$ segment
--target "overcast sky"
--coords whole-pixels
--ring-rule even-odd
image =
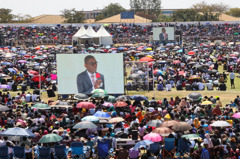
[[[127,9],[131,9],[130,8],[129,4],[130,0],[0,0],[0,4],[1,4],[0,8],[7,8],[12,9],[12,13],[14,14],[18,14],[20,13],[25,14],[29,14],[34,17],[39,15],[46,14],[50,14],[57,15],[61,13],[60,11],[64,9],[67,9],[76,8],[76,10],[81,10],[88,11],[96,9],[102,9],[106,6],[111,3],[118,3]],[[201,0],[162,0],[162,8],[165,9],[171,9],[190,8],[193,4],[198,3],[203,1]],[[222,3],[221,2],[228,5],[233,8],[234,7],[240,7],[240,5],[239,0],[210,0],[205,2],[210,3],[214,3]]]

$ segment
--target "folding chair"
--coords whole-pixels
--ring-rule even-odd
[[[150,147],[149,152],[154,154],[155,156],[159,156],[158,155],[160,151],[160,143],[159,142],[155,142],[151,144]]]
[[[165,138],[164,141],[164,146],[162,151],[163,153],[163,159],[168,156],[171,156],[171,158],[174,158],[174,153],[176,152],[175,143],[175,138]]]
[[[25,159],[26,158],[25,153],[25,147],[21,146],[14,146],[13,149],[13,158],[21,158]]]
[[[54,150],[54,159],[63,159],[67,158],[67,152],[66,145],[55,145]]]
[[[71,151],[71,157],[74,158],[80,158],[84,159],[85,157],[83,150],[83,143],[79,142],[72,142],[71,145],[71,149],[70,147]]]
[[[37,158],[40,159],[51,159],[51,148],[49,147],[39,147],[37,151]]]
[[[178,150],[177,157],[181,158],[180,157],[185,155],[186,153],[190,153],[190,143],[187,142],[186,139],[179,139],[178,142],[178,148],[177,148]]]
[[[3,159],[8,159],[9,158],[8,151],[8,147],[6,146],[1,146],[0,149],[0,158]]]
[[[97,150],[98,154],[97,155],[99,159],[105,159],[109,156],[109,152],[110,148],[109,141],[105,140],[107,141],[103,141],[103,142],[98,140]]]

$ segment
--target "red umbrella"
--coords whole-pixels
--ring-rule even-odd
[[[116,102],[114,105],[114,107],[124,107],[128,105],[126,102],[118,101],[120,102]]]
[[[182,62],[180,60],[176,60],[172,62],[174,63],[172,64],[178,64]]]
[[[44,81],[46,79],[44,78],[46,77],[42,76],[37,75],[36,77],[35,75],[32,79],[32,81],[37,82],[39,82],[39,80]]]
[[[144,61],[151,62],[155,60],[149,57],[144,57],[139,60],[140,61]]]
[[[184,76],[185,76],[185,72],[183,71],[179,71],[178,74]],[[177,75],[177,73],[174,74]]]
[[[33,70],[29,70],[28,73],[34,75],[39,75],[39,73],[38,72]]]
[[[191,51],[187,53],[189,54],[187,55],[194,55],[196,53],[192,51]]]
[[[81,102],[77,104],[77,108],[91,109],[95,108],[96,107],[93,103],[89,102]]]

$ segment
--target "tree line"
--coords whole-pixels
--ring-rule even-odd
[[[172,12],[174,13],[168,16],[162,14],[161,5],[161,0],[130,0],[130,11],[134,11],[136,15],[152,20],[154,22],[165,22],[188,21],[219,21],[219,16],[223,13],[236,17],[240,17],[240,8],[231,8],[227,5],[222,3],[208,4],[204,2],[194,4],[191,8],[187,9],[179,9]],[[33,17],[29,15],[25,15],[19,14],[15,15],[11,13],[12,9],[0,8],[0,23],[27,23],[33,21]],[[65,9],[60,11],[63,18],[65,18],[65,23],[82,23],[86,20],[83,12],[74,8],[72,9]],[[111,3],[102,10],[100,14],[95,17],[96,21],[104,19],[120,13],[127,10],[117,3]]]

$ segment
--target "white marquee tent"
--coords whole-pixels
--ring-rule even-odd
[[[88,44],[90,42],[88,41],[93,42],[96,44],[102,44],[106,46],[112,44],[112,36],[107,32],[103,26],[101,26],[97,33],[94,31],[91,25],[89,25],[87,30],[83,27],[85,26],[81,26],[77,33],[73,36],[72,40],[77,40],[78,42],[78,44],[85,44],[87,40]]]

